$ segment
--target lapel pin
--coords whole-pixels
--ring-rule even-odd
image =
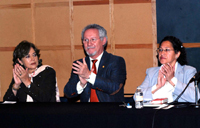
[[[106,67],[104,66],[103,64],[102,68]]]

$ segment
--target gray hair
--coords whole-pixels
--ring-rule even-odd
[[[102,42],[103,40],[103,38],[106,37],[106,43],[104,44],[104,48],[107,44],[108,39],[107,35],[107,31],[101,26],[97,24],[90,24],[88,25],[82,30],[81,37],[82,42],[84,38],[84,34],[86,30],[91,29],[97,29],[99,32],[99,36]]]

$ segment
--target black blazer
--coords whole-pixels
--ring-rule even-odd
[[[86,87],[82,93],[80,95],[80,101],[83,102],[87,102],[89,101],[91,88],[96,89],[97,96],[100,102],[120,102],[124,101],[124,88],[126,77],[126,67],[124,59],[121,57],[113,55],[104,51],[103,55],[100,61],[96,78],[94,85],[93,85],[88,82]],[[77,97],[78,95],[76,88],[77,83],[79,82],[79,78],[77,74],[74,74],[72,69],[70,80],[69,78],[69,80],[64,89],[64,91],[65,95],[69,98]],[[90,70],[90,60],[88,56],[85,59],[87,64]],[[82,62],[82,59],[78,60]]]
[[[50,67],[46,67],[44,71],[40,72],[37,76],[33,77],[33,84],[31,81],[31,86],[32,87],[28,88],[22,83],[20,86],[19,90],[17,91],[17,95],[15,96],[12,91],[12,87],[14,83],[14,79],[13,78],[8,89],[4,96],[3,100],[6,101],[13,101],[22,102],[26,102],[27,94],[31,96],[34,102],[56,102],[56,74],[54,69]]]

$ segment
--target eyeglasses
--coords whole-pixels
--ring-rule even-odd
[[[172,49],[166,49],[158,48],[156,51],[159,53],[165,51],[167,53],[169,53],[171,51],[175,51]]]
[[[83,39],[83,43],[89,43],[89,41],[92,43],[96,42],[97,40],[101,38],[102,37],[98,38],[91,38],[90,40],[88,39]]]

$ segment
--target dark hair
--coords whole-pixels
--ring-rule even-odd
[[[99,32],[99,36],[102,41],[105,36],[106,38],[106,44],[105,42],[104,47],[106,47],[108,39],[107,35],[107,31],[101,26],[97,24],[90,24],[88,25],[82,30],[81,37],[82,42],[84,38],[84,34],[86,30],[91,29],[97,29]]]
[[[176,60],[182,65],[186,65],[187,63],[186,52],[185,48],[182,43],[179,39],[173,36],[168,36],[164,37],[164,39],[160,42],[159,46],[159,48],[164,41],[168,41],[171,42],[173,48],[176,54],[177,53],[180,51],[180,55],[178,59]]]
[[[42,65],[42,60],[39,60],[40,54],[39,55],[40,50],[36,48],[36,46],[32,43],[29,42],[25,40],[24,40],[20,42],[16,47],[13,53],[13,66],[16,64],[18,57],[21,61],[21,59],[27,55],[28,55],[29,52],[32,47],[36,53],[36,54],[38,57],[39,62],[38,67]]]

